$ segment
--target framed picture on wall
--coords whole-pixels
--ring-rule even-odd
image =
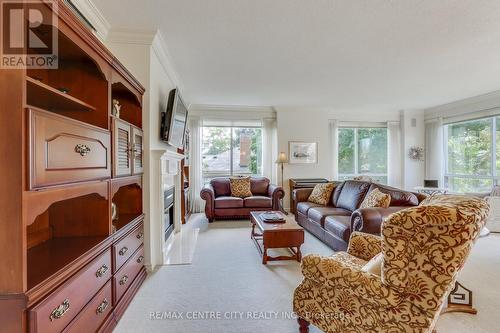
[[[312,164],[317,163],[317,142],[307,142],[289,141],[289,164]]]

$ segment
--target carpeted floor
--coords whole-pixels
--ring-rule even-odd
[[[298,332],[296,321],[291,314],[291,303],[293,290],[301,281],[300,264],[292,261],[272,262],[264,266],[250,237],[249,222],[238,221],[207,223],[202,214],[195,214],[187,224],[187,228],[200,228],[198,240],[192,265],[164,266],[149,276],[114,331],[122,333],[155,332],[187,333],[230,332],[244,333],[249,332]],[[461,283],[474,290],[474,301],[480,313],[476,316],[461,314],[447,314],[442,316],[438,324],[438,332],[468,333],[496,332],[496,314],[500,306],[500,235],[493,235],[479,240],[461,276]],[[306,233],[306,240],[302,249],[304,254],[311,253],[328,255],[333,252],[310,234]],[[317,329],[311,327],[311,333],[318,333]]]

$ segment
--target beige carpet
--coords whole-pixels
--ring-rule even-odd
[[[189,222],[186,228],[200,228],[198,241],[191,265],[173,266],[165,266],[149,276],[118,325],[114,332],[167,332],[178,333],[235,332],[239,333],[254,332],[298,332],[296,323],[291,314],[291,303],[293,290],[301,282],[300,265],[295,262],[271,262],[266,266],[262,265],[257,251],[249,236],[250,231],[249,222],[219,222],[208,224],[202,215],[196,214]],[[461,314],[446,314],[441,317],[438,326],[439,332],[467,333],[474,332],[498,332],[497,315],[500,305],[500,235],[493,235],[479,240],[460,278],[464,285],[474,290],[475,304],[480,313],[476,316]],[[331,250],[306,232],[306,239],[303,249],[304,254],[310,253],[331,254]],[[312,328],[310,333],[316,333],[320,331]]]

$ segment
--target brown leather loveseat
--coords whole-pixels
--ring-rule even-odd
[[[296,189],[293,193],[296,204],[296,221],[303,227],[336,251],[346,251],[350,236],[353,231],[359,231],[372,234],[380,234],[382,221],[392,213],[410,207],[418,205],[427,196],[379,184],[362,181],[349,180],[342,182],[335,182],[337,185],[332,194],[327,207],[307,201],[312,189]],[[358,209],[366,195],[375,188],[391,196],[390,208],[368,208]]]
[[[211,222],[215,219],[226,219],[249,218],[251,211],[270,210],[280,210],[280,201],[284,195],[283,189],[279,186],[270,184],[270,179],[263,177],[251,177],[250,179],[252,196],[244,198],[235,197],[231,196],[231,192],[230,181],[228,177],[219,177],[211,180],[209,184],[202,189],[200,195],[205,202],[205,212],[207,219]]]

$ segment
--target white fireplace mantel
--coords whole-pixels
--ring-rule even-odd
[[[150,219],[149,219],[151,247],[152,251],[151,256],[151,265],[150,270],[157,266],[164,264],[164,256],[165,246],[163,221],[164,217],[164,188],[175,184],[175,190],[174,195],[175,199],[174,204],[174,230],[170,237],[181,231],[181,193],[182,189],[181,178],[181,162],[185,155],[166,149],[154,149],[150,151],[151,163],[150,174],[151,194]]]

